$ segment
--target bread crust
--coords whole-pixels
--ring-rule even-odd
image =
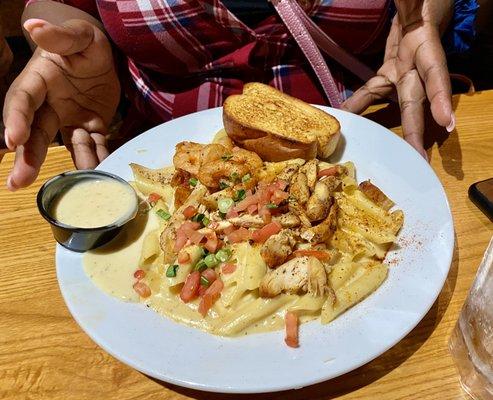
[[[329,157],[335,150],[340,137],[340,124],[334,117],[310,105],[283,93],[269,86],[258,83],[249,83],[244,86],[243,94],[229,96],[224,103],[223,112],[223,120],[224,128],[230,138],[241,147],[255,152],[265,161],[282,161],[297,158],[302,158],[308,160],[317,157],[325,159]],[[294,116],[298,115],[302,106],[304,121],[310,121],[311,113],[313,113],[314,122],[320,126],[320,117],[326,118],[330,127],[325,131],[321,128],[322,133],[315,134],[307,130],[305,134],[294,137],[284,134],[281,126],[267,129],[263,129],[257,124],[255,117],[243,118],[241,105],[248,107],[249,97],[256,106],[266,104],[258,118],[269,118],[269,113],[273,112],[271,107],[275,107],[276,99],[280,99],[285,109],[288,103],[288,110],[292,106],[293,112],[287,115],[287,121]],[[284,120],[284,127],[290,128]]]

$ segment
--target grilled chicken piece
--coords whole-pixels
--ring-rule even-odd
[[[200,203],[206,206],[208,210],[216,210],[217,208],[217,203],[220,198],[232,198],[234,194],[235,190],[233,188],[229,187],[229,188],[224,189],[208,195],[204,197],[200,200]]]
[[[268,238],[266,242],[262,246],[260,252],[263,259],[270,268],[273,268],[283,263],[292,252],[294,247],[296,244],[295,233],[289,229],[285,229],[280,232]]]
[[[331,207],[329,212],[326,218],[319,224],[306,230],[301,233],[301,237],[311,243],[328,243],[333,235],[337,228],[337,222],[338,206],[336,202],[334,202]]]
[[[317,258],[304,256],[295,258],[283,264],[274,270],[269,270],[260,283],[259,290],[260,296],[266,298],[274,297],[282,293],[296,294],[299,293],[308,293],[314,296],[320,296],[325,294],[328,288],[327,275],[326,271],[323,265]]]
[[[182,186],[178,186],[175,190],[174,201],[174,205],[175,209],[177,209],[184,203],[191,193],[193,191],[188,187]]]
[[[265,223],[262,218],[258,215],[252,215],[246,214],[239,217],[230,218],[226,220],[235,226],[240,227],[250,228],[251,227],[255,228],[259,228],[265,225]],[[279,216],[275,216],[271,219],[280,223],[283,228],[291,228],[296,227],[300,225],[300,220],[295,214],[291,213],[287,213]]]
[[[311,227],[311,223],[305,212],[302,208],[297,201],[290,201],[289,204],[289,209],[292,213],[298,217],[300,221],[302,226],[306,228],[310,228]]]
[[[378,187],[374,185],[368,180],[360,183],[359,188],[368,198],[376,204],[381,207],[385,210],[388,211],[394,206],[394,202],[387,197]]]
[[[316,183],[313,193],[309,199],[306,206],[306,214],[310,221],[319,221],[327,217],[330,208],[332,203],[332,193],[327,185],[323,182],[320,181]]]
[[[176,228],[184,221],[183,210],[187,207],[191,205],[195,207],[199,207],[199,201],[207,192],[207,188],[198,181],[197,185],[180,208],[176,210],[168,221],[160,236],[160,246],[164,253],[165,257],[165,262],[168,263],[172,262],[174,258],[173,254],[174,242],[176,238]],[[172,261],[166,261],[167,257],[173,257]]]
[[[314,191],[317,180],[317,166],[318,162],[316,159],[312,159],[305,164],[300,168],[300,172],[306,175],[308,187],[309,187],[310,191]]]
[[[289,160],[287,165],[277,177],[277,179],[282,180],[289,182],[294,175],[305,162],[305,160],[301,159],[295,159],[293,160]]]
[[[310,190],[308,184],[308,180],[306,175],[300,171],[295,174],[291,180],[291,186],[290,184],[289,194],[296,199],[296,200],[301,206],[305,205],[308,200],[310,196]]]

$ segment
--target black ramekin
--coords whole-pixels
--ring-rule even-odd
[[[136,216],[138,209],[138,200],[137,195],[129,183],[123,179],[113,174],[101,171],[93,170],[80,170],[63,173],[56,176],[47,181],[40,189],[37,196],[37,204],[40,214],[50,223],[54,237],[58,243],[70,250],[77,252],[82,252],[99,247],[107,243],[117,235],[123,226]],[[115,180],[129,187],[136,196],[135,209],[131,211],[121,219],[112,224],[94,228],[80,228],[64,224],[54,218],[50,213],[50,206],[54,199],[64,191],[78,182],[89,179],[102,179]]]

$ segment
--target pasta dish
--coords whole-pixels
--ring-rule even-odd
[[[389,267],[382,261],[404,223],[402,210],[393,210],[394,204],[381,190],[369,181],[357,183],[355,167],[351,162],[332,164],[315,158],[307,161],[298,158],[276,162],[265,162],[254,152],[236,146],[222,130],[210,145],[184,141],[178,144],[173,159],[173,166],[156,170],[133,164],[134,185],[143,200],[142,211],[157,217],[159,225],[145,235],[138,267],[135,272],[133,287],[140,299],[156,311],[177,321],[217,335],[235,336],[286,328],[286,343],[292,347],[298,347],[298,327],[300,323],[320,318],[322,324],[328,323],[373,292],[385,281]]]

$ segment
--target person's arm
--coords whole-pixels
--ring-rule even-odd
[[[22,15],[21,22],[23,26],[26,21],[30,19],[42,19],[53,24],[59,26],[63,25],[66,21],[75,19],[86,21],[94,25],[104,32],[104,28],[101,22],[89,14],[75,7],[54,1],[48,0],[40,0],[27,5]],[[36,46],[28,32],[23,28],[24,34],[32,49],[34,50]]]

